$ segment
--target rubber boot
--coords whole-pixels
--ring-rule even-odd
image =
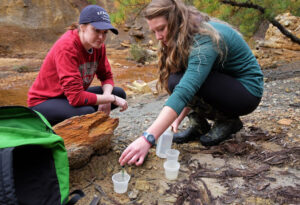
[[[201,144],[205,146],[210,146],[217,145],[221,142],[231,137],[231,134],[233,134],[240,130],[243,126],[243,124],[239,117],[233,118],[227,118],[223,116],[221,117],[224,119],[217,119],[214,124],[211,130],[206,134],[201,136],[200,139]]]
[[[175,133],[173,136],[173,142],[178,143],[186,143],[190,141],[197,140],[199,140],[200,136],[204,135],[206,133],[210,130],[210,126],[206,119],[200,116],[195,112],[193,112],[188,115],[188,116],[190,124],[190,127],[184,131],[183,132]]]

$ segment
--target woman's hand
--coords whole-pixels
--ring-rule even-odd
[[[175,134],[178,130],[178,128],[180,124],[185,117],[190,111],[191,109],[189,107],[185,107],[180,114],[174,121],[171,125],[172,127],[173,132],[175,132]]]
[[[119,164],[120,162],[121,166],[125,165],[126,163],[130,165],[134,164],[137,166],[142,165],[147,154],[151,146],[150,145],[146,140],[143,136],[141,136],[130,144],[124,151],[119,159]]]
[[[115,101],[112,103],[120,107],[121,108],[120,110],[121,112],[125,111],[128,107],[127,101],[126,100],[115,95]]]
[[[178,118],[175,119],[175,120],[171,125],[173,132],[177,133],[178,132],[178,128],[181,122],[182,121]]]
[[[98,111],[102,111],[106,113],[108,116],[110,114],[111,108],[111,103],[106,103],[108,104],[99,104],[98,107]]]

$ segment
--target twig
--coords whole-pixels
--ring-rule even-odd
[[[86,179],[88,181],[93,184],[95,188],[99,193],[110,201],[114,203],[112,204],[121,205],[120,203],[116,201],[112,198],[107,195],[103,190],[101,186],[97,184],[93,181]]]

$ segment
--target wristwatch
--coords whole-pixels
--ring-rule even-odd
[[[144,138],[149,142],[151,146],[155,145],[155,139],[154,135],[151,134],[147,132],[144,132],[143,135]]]

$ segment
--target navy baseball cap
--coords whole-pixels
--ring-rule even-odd
[[[95,27],[96,29],[105,30],[110,30],[115,34],[117,35],[118,34],[118,30],[111,25],[110,19],[108,13],[101,7],[97,5],[89,5],[83,9],[80,14],[79,23],[80,24],[85,24],[89,23]]]

